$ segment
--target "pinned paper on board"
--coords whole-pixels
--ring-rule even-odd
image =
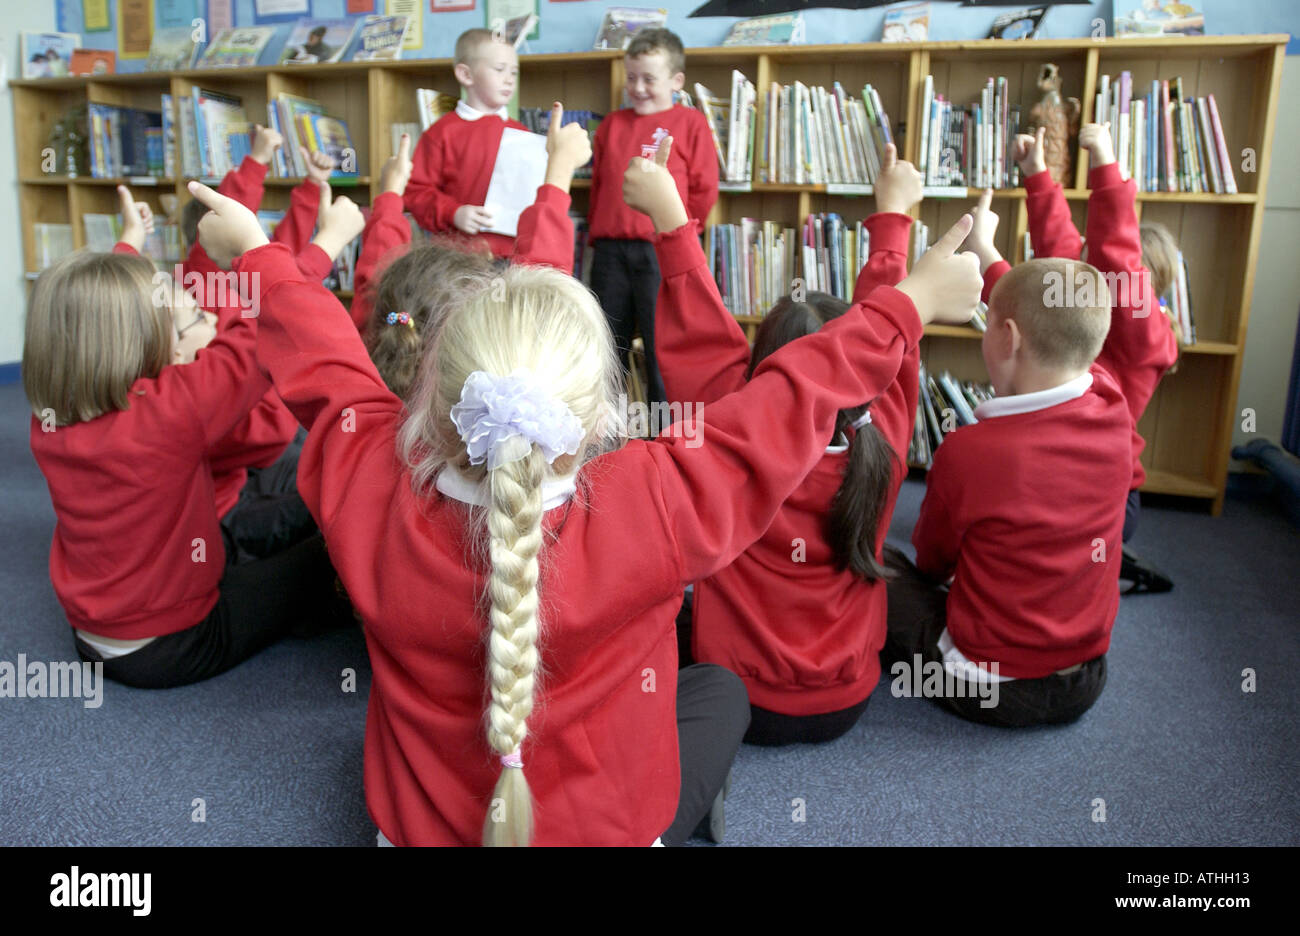
[[[538,189],[544,182],[547,163],[546,137],[527,131],[507,127],[503,133],[484,204],[485,209],[492,215],[492,221],[485,231],[516,237],[519,217],[525,209],[534,203]]]

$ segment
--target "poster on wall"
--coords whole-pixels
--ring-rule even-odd
[[[155,24],[157,28],[193,28],[194,21],[201,18],[203,14],[200,8],[200,0],[155,0]]]
[[[529,16],[536,16],[538,9],[538,0],[485,0],[485,26],[494,31],[506,32],[508,23],[513,20],[519,21]],[[536,39],[540,35],[538,23],[534,22],[531,30],[524,35],[524,39]]]
[[[258,25],[299,19],[310,14],[310,0],[254,0],[254,20]]]
[[[233,16],[233,0],[207,0],[207,32],[210,37],[223,30],[233,28],[234,23]]]
[[[430,8],[432,13],[446,12],[465,11],[473,10],[475,7],[476,0],[431,0]]]
[[[420,0],[386,0],[384,14],[391,16],[405,16],[409,19],[405,39],[402,44],[402,50],[418,50],[423,48],[423,5]]]
[[[123,59],[140,59],[147,58],[151,44],[153,29],[153,0],[119,0],[118,13],[118,54]]]
[[[108,0],[83,0],[83,27],[86,32],[97,32],[109,30],[110,26]]]
[[[688,17],[734,16],[749,17],[822,8],[847,9],[865,9],[890,6],[899,0],[710,0],[692,11]],[[989,0],[982,2],[972,0],[968,5],[991,6],[1020,6],[1020,0]],[[1056,0],[1063,3],[1088,4],[1093,0]],[[1048,3],[1040,5],[1055,5]]]
[[[374,13],[374,8],[375,0],[347,0],[346,11],[349,14],[367,14]]]

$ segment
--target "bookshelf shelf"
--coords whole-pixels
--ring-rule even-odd
[[[353,178],[330,179],[331,188],[345,190],[357,187],[369,186],[371,182],[370,176],[362,176]],[[287,188],[293,188],[300,184],[304,181],[303,177],[272,177],[268,175],[264,182],[264,187]]]
[[[1221,507],[1248,321],[1287,35],[1255,35],[1130,39],[979,40],[915,43],[699,48],[687,50],[688,89],[697,81],[721,91],[736,68],[756,84],[762,125],[766,88],[773,82],[827,86],[839,80],[850,93],[870,81],[890,117],[902,156],[916,164],[924,77],[933,74],[935,89],[954,101],[975,100],[988,75],[1006,75],[1010,94],[1026,106],[1038,98],[1034,80],[1042,62],[1060,64],[1065,94],[1079,97],[1089,120],[1100,76],[1130,70],[1136,82],[1182,76],[1189,95],[1216,94],[1232,151],[1251,146],[1258,155],[1255,171],[1238,173],[1239,194],[1138,193],[1140,215],[1169,225],[1190,263],[1193,304],[1202,341],[1185,349],[1178,371],[1164,379],[1139,428],[1148,442],[1143,458],[1149,476],[1145,490],[1204,500],[1216,514]],[[56,121],[73,106],[96,102],[138,107],[166,92],[177,98],[199,88],[241,96],[254,121],[279,91],[314,97],[350,124],[362,177],[338,188],[362,205],[379,194],[378,168],[391,152],[390,124],[417,120],[414,88],[457,91],[450,58],[290,67],[281,65],[11,81],[15,122],[25,133],[15,141],[27,281],[36,273],[35,223],[73,224],[75,245],[82,246],[81,213],[112,211],[113,185],[134,184],[152,205],[167,191],[186,201],[185,179],[131,180],[51,177],[41,173],[41,151]],[[572,107],[605,112],[620,107],[624,75],[621,51],[588,51],[521,56],[520,105],[545,106],[557,99]],[[761,218],[796,227],[813,211],[835,211],[854,222],[871,212],[870,194],[860,187],[755,183],[722,190],[708,224]],[[950,370],[958,379],[985,379],[977,332],[969,327],[929,326],[921,345],[930,371]],[[1024,189],[995,190],[995,204],[1002,219],[999,247],[1016,261],[1027,224]],[[980,196],[979,188],[930,195],[915,212],[937,237]],[[1066,193],[1076,224],[1082,229],[1086,216],[1086,158],[1079,158]],[[284,208],[296,179],[266,179],[266,207]],[[749,316],[736,319],[751,335],[762,318]],[[589,178],[573,181],[575,193],[590,190]]]

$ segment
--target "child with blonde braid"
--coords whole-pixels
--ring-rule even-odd
[[[928,320],[966,321],[979,297],[979,275],[973,258],[953,255],[970,224],[960,221],[897,287],[881,287],[843,316],[765,359],[742,390],[711,405],[694,430],[626,444],[616,410],[623,375],[604,316],[588,289],[555,270],[517,265],[467,283],[428,347],[409,409],[384,386],[346,313],[328,291],[303,281],[285,247],[269,244],[247,209],[193,182],[190,190],[213,209],[200,237],[213,255],[239,256],[234,268],[260,274],[262,293],[258,359],[309,433],[300,462],[300,491],[325,533],[336,568],[363,619],[374,672],[366,741],[366,801],[384,838],[396,844],[649,844],[683,842],[710,808],[745,728],[749,709],[742,684],[719,666],[677,672],[674,618],[684,585],[726,565],[764,532],[782,503],[823,455],[840,410],[871,400],[892,382]],[[634,158],[623,183],[626,200],[652,218],[663,277],[659,302],[721,306],[717,288],[669,172]],[[482,701],[485,675],[490,698],[485,732]],[[639,574],[624,574],[635,556]]]

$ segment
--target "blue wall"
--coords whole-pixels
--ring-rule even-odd
[[[1210,34],[1297,33],[1300,29],[1300,4],[1292,0],[1201,0]],[[590,49],[606,5],[595,0],[557,3],[547,0],[539,0],[540,38],[529,41],[529,52],[564,52]],[[883,8],[859,10],[818,9],[805,12],[808,43],[878,41],[884,16]],[[403,52],[407,59],[450,56],[455,37],[465,29],[484,25],[484,0],[477,0],[476,10],[462,12],[430,13],[430,0],[422,0],[424,50]],[[962,7],[958,2],[932,2],[931,39],[940,40],[983,38],[996,15],[1014,7]],[[687,46],[719,45],[734,17],[689,18],[689,13],[703,4],[703,0],[645,0],[640,5],[661,7],[669,10],[669,26],[680,35]],[[1044,33],[1053,39],[1089,36],[1093,19],[1100,18],[1110,27],[1111,0],[1099,0],[1090,4],[1073,4],[1051,7],[1044,20]],[[85,33],[82,25],[82,0],[59,0],[59,28],[82,34],[83,45],[90,48],[117,48],[116,2],[109,3],[113,26],[108,32]],[[311,15],[318,18],[345,17],[346,0],[310,0]],[[293,24],[281,23],[262,57],[263,65],[274,62]],[[234,0],[236,25],[255,25],[253,0]],[[140,71],[145,60],[119,60],[119,71]],[[374,0],[374,5],[382,13],[385,0]],[[1287,51],[1296,51],[1300,44],[1294,41]],[[625,0],[625,5],[634,5],[641,0]],[[202,11],[206,0],[197,0]]]

